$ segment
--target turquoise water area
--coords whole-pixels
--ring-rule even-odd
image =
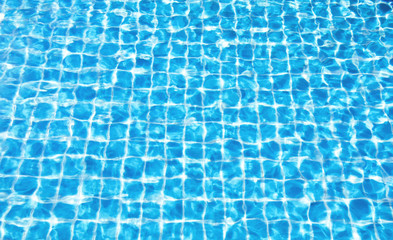
[[[384,0],[324,0],[186,0],[126,0],[0,0],[0,239],[183,239],[319,239],[392,239],[393,231],[393,10],[393,2]]]

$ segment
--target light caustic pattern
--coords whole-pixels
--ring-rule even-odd
[[[390,239],[393,234],[393,142],[393,23],[392,2],[352,0],[348,1],[263,0],[171,1],[0,0],[0,239],[326,239]]]

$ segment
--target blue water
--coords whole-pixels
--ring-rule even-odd
[[[292,0],[148,1],[17,0],[0,0],[0,239],[249,239],[393,239],[393,2],[385,0],[316,1]]]

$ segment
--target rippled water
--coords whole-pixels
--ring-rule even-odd
[[[391,1],[329,1],[277,0],[163,1],[0,0],[0,239],[333,239],[391,239],[393,232],[393,131],[393,5]]]

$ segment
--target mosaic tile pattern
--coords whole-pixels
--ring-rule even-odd
[[[301,239],[391,239],[393,232],[393,131],[393,5],[391,1],[230,0],[210,1],[188,0],[127,1],[39,0],[0,0],[0,239]]]

